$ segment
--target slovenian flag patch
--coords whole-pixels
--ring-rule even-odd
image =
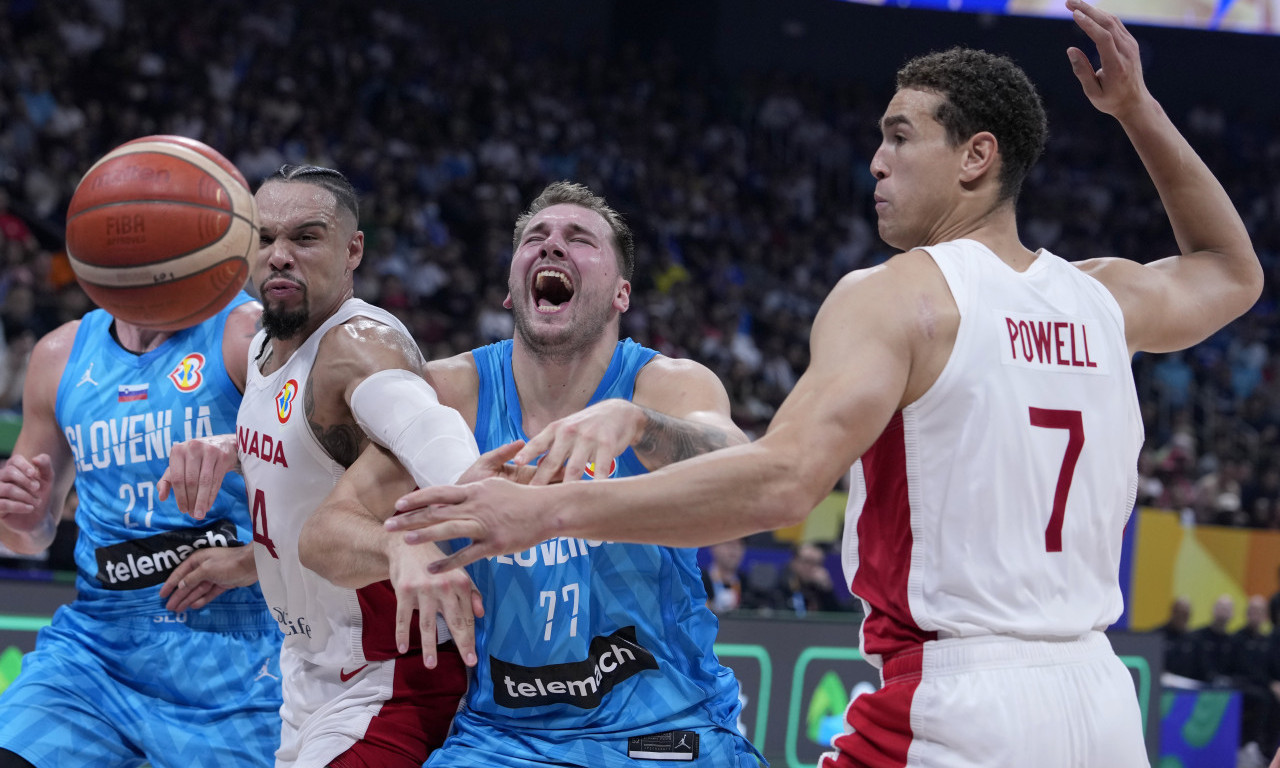
[[[121,384],[118,388],[118,402],[126,402],[144,400],[148,400],[148,383],[140,384]]]

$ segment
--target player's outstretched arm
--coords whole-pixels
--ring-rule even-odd
[[[46,549],[52,542],[75,476],[74,456],[58,426],[55,413],[56,393],[75,338],[78,321],[60,327],[41,339],[33,349],[24,386],[22,426],[9,460],[0,469],[0,542],[13,551],[26,554],[36,554]]]
[[[1093,106],[1118,119],[1152,179],[1171,222],[1180,254],[1144,265],[1120,259],[1085,261],[1079,266],[1101,281],[1114,294],[1124,313],[1129,350],[1161,352],[1185,348],[1203,340],[1251,307],[1261,293],[1263,274],[1244,224],[1223,187],[1145,87],[1137,42],[1117,17],[1079,0],[1067,0],[1076,22],[1095,44],[1101,66],[1096,69],[1079,47],[1067,50],[1072,69]]]
[[[201,521],[213,507],[224,477],[230,471],[240,471],[235,434],[225,434],[183,441],[172,446],[169,465],[157,483],[157,496],[162,502],[172,493],[180,512]]]
[[[905,397],[914,345],[911,329],[921,327],[912,311],[921,305],[912,287],[920,282],[913,273],[882,267],[847,276],[826,300],[815,321],[811,341],[811,364],[777,413],[766,435],[752,443],[729,447],[675,463],[647,475],[596,482],[529,487],[493,479],[462,486],[419,489],[396,502],[403,514],[387,520],[388,530],[414,530],[406,541],[470,538],[472,543],[435,566],[454,568],[483,557],[519,551],[556,535],[687,547],[709,544],[802,521],[848,468],[875,440]]]
[[[589,463],[595,477],[606,477],[612,461],[630,446],[649,471],[717,449],[747,442],[747,437],[729,417],[730,403],[722,383],[709,369],[695,362],[657,356],[638,374],[633,400],[608,399],[547,425],[514,459],[517,465],[527,465],[544,454],[530,482],[541,485],[555,480],[562,467],[565,481],[579,480]]]
[[[464,572],[436,574],[429,570],[431,564],[445,555],[435,546],[425,548],[407,545],[402,534],[388,532],[382,522],[393,513],[395,500],[415,486],[413,478],[387,449],[371,443],[303,526],[299,541],[299,554],[302,564],[339,586],[356,589],[377,581],[390,579],[397,596],[396,638],[402,653],[408,646],[413,612],[417,610],[426,666],[436,666],[435,615],[443,616],[466,664],[474,665],[474,620],[485,612],[480,595]],[[521,443],[515,443],[483,455],[458,481],[499,474]]]

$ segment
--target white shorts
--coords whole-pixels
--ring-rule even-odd
[[[836,751],[823,756],[822,768],[1141,768],[1149,765],[1139,706],[1132,678],[1103,633],[1093,632],[1074,640],[1036,641],[994,636],[928,641],[919,650],[898,654],[886,662],[881,690],[854,698],[846,713],[847,733],[832,740]]]

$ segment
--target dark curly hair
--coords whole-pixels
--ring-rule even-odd
[[[946,131],[949,143],[954,147],[983,130],[995,135],[1003,163],[999,177],[1001,201],[1017,198],[1024,178],[1043,151],[1048,131],[1047,120],[1040,96],[1022,69],[1008,58],[983,51],[958,47],[917,57],[907,62],[898,72],[896,82],[898,90],[909,89],[933,92],[943,96],[935,117]]]

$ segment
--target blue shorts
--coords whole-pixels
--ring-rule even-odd
[[[215,606],[177,616],[160,608],[154,615],[92,616],[74,604],[58,608],[51,625],[40,630],[35,650],[24,657],[21,674],[0,696],[0,747],[16,753],[39,768],[73,765],[98,766],[137,766],[148,760],[156,768],[199,766],[273,766],[280,730],[279,631],[261,607]]]
[[[518,768],[575,766],[581,768],[674,768],[679,765],[697,768],[757,768],[766,764],[746,739],[739,733],[715,725],[687,728],[668,740],[667,747],[675,746],[690,732],[697,734],[698,758],[690,759],[679,749],[665,751],[660,747],[650,752],[650,758],[628,756],[638,752],[641,747],[624,735],[555,731],[515,730],[492,726],[464,712],[455,718],[452,732],[443,745],[428,758],[425,768],[472,768],[478,764],[490,768]]]

